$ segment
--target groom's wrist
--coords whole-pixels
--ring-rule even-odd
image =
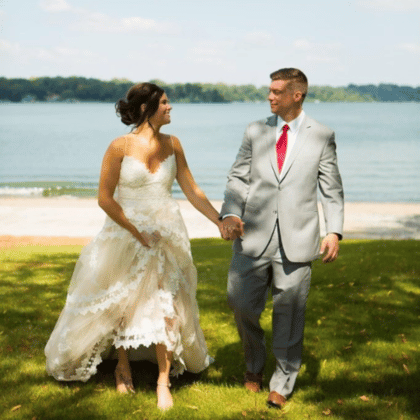
[[[241,217],[235,214],[234,214],[228,213],[230,214],[226,214],[222,216],[221,215],[221,220],[223,220],[228,217],[235,217],[239,219],[240,221],[241,219]]]
[[[339,241],[342,239],[342,235],[338,233],[334,232],[330,232],[325,236],[332,235],[336,235]]]

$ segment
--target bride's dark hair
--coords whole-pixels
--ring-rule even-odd
[[[120,116],[122,122],[127,125],[133,125],[136,127],[140,126],[143,122],[148,120],[157,111],[161,97],[164,93],[163,89],[152,83],[140,83],[131,87],[128,91],[125,99],[118,100],[115,106],[117,115]],[[142,105],[146,105],[142,109]]]

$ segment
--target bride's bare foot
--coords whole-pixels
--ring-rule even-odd
[[[173,405],[173,401],[172,396],[169,389],[171,385],[170,383],[162,383],[158,382],[157,385],[157,401],[158,399],[157,406],[158,408],[163,411],[170,409]]]
[[[122,393],[135,393],[134,386],[133,386],[130,368],[124,368],[118,365],[117,366],[115,370],[116,386],[117,392]]]

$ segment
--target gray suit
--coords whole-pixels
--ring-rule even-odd
[[[324,212],[327,232],[342,235],[344,211],[342,181],[338,170],[333,131],[305,115],[293,148],[280,177],[278,172],[275,151],[277,116],[272,116],[266,119],[252,123],[247,127],[241,147],[229,174],[221,215],[234,214],[239,215],[245,224],[245,235],[235,240],[233,247],[234,253],[229,273],[228,296],[244,347],[247,369],[255,374],[263,371],[265,360],[264,333],[259,324],[259,317],[264,308],[268,290],[271,286],[273,297],[273,349],[277,362],[276,370],[270,382],[270,389],[286,397],[291,394],[301,362],[301,350],[303,338],[304,316],[311,275],[311,262],[320,255],[320,234],[317,195],[319,191]]]

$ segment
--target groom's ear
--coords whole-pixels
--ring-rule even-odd
[[[294,94],[294,98],[295,102],[298,102],[302,100],[303,95],[301,91],[299,90],[295,90]]]

